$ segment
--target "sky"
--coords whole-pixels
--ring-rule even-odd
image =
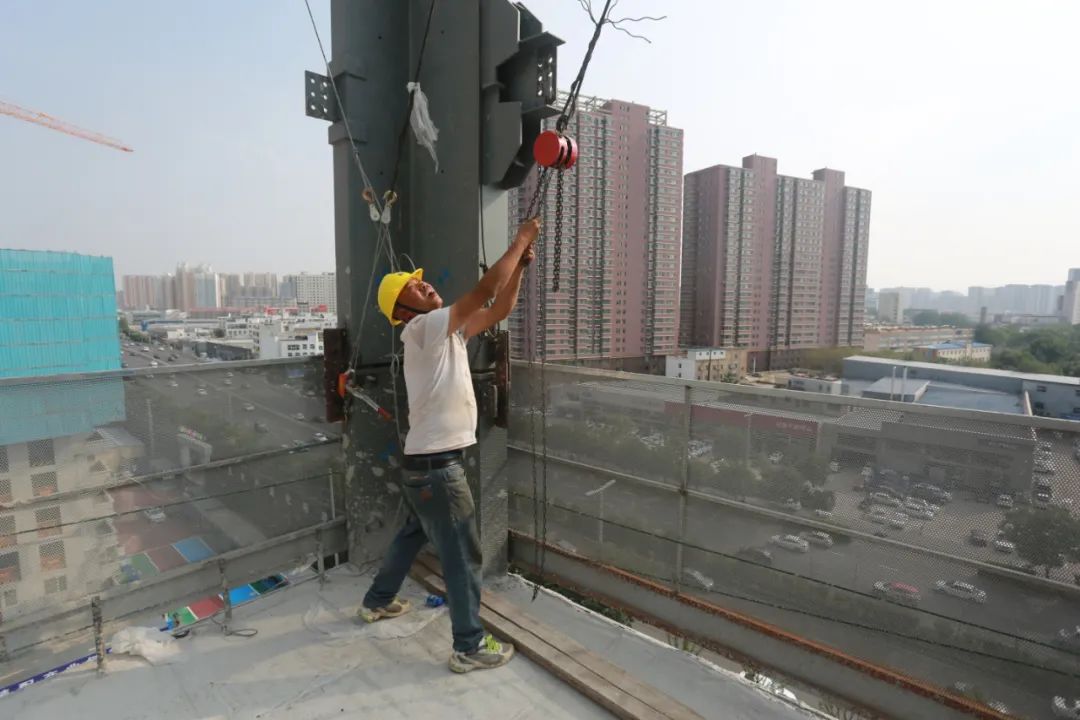
[[[1064,282],[1067,267],[1080,267],[1080,105],[1074,70],[1080,66],[1080,4],[1071,0],[908,2],[894,3],[839,0],[621,0],[614,16],[667,15],[666,20],[632,26],[650,38],[651,45],[605,28],[581,92],[637,102],[668,111],[669,124],[685,129],[685,172],[720,163],[737,165],[752,152],[777,157],[780,173],[805,177],[821,166],[845,170],[848,184],[873,190],[868,282],[873,287],[902,285],[964,290],[969,285]],[[170,272],[178,261],[211,263],[218,272],[332,270],[334,261],[331,159],[325,124],[302,113],[302,72],[322,65],[302,0],[193,0],[175,4],[132,0],[3,0],[0,4],[0,100],[41,111],[124,141],[136,150],[128,155],[0,115],[0,247],[65,250],[113,256],[118,275]],[[567,41],[560,51],[560,76],[568,81],[579,65],[592,28],[577,0],[526,0],[548,30]],[[325,41],[329,42],[329,1],[311,0]]]

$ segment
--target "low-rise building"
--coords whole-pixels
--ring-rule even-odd
[[[788,377],[786,385],[788,389],[825,394],[840,395],[844,393],[843,381],[833,376],[826,376],[816,377],[802,372],[794,372]]]
[[[942,360],[957,362],[963,361],[986,362],[990,360],[992,346],[985,343],[970,341],[966,342],[940,342],[917,347],[928,361]]]
[[[884,350],[905,350],[941,342],[972,342],[974,331],[970,328],[961,328],[950,326],[905,326],[884,325],[865,328],[863,349],[874,352]]]
[[[274,320],[260,325],[257,336],[253,338],[255,346],[254,350],[259,359],[268,359],[306,357],[323,354],[323,329],[336,327],[336,316],[326,315]]]
[[[746,373],[746,350],[741,348],[692,348],[679,355],[666,355],[666,376],[675,378],[717,381],[739,379]]]
[[[1019,397],[1020,412],[1025,412],[1028,407],[1033,414],[1080,421],[1080,378],[985,368],[896,360],[864,356],[854,356],[843,359],[843,378],[851,385],[869,382],[873,383],[893,375],[931,381],[931,389],[940,384],[949,391],[949,399],[959,391],[963,404],[942,400],[929,401],[925,399],[923,403],[977,409],[1011,411],[997,406],[1000,396],[1011,397],[1010,404],[1016,405]],[[993,399],[993,406],[987,407],[982,404]]]

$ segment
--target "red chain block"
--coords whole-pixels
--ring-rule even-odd
[[[554,130],[546,130],[539,135],[534,143],[534,156],[537,163],[543,167],[565,170],[573,167],[578,157],[578,146],[575,140]]]

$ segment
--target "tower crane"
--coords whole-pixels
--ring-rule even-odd
[[[45,127],[125,152],[134,152],[131,148],[116,140],[95,132],[83,129],[42,112],[31,110],[0,100],[0,115],[6,115]]]

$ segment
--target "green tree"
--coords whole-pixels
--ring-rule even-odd
[[[744,462],[735,462],[720,467],[717,473],[719,489],[728,494],[743,499],[750,494],[753,488],[754,476],[749,467]]]
[[[829,461],[825,458],[816,454],[808,454],[796,459],[792,464],[795,469],[801,474],[804,480],[817,487],[824,485],[828,477],[828,467]]]
[[[801,473],[793,467],[785,465],[776,465],[762,471],[762,497],[768,500],[781,501],[791,498],[800,498],[805,482]]]
[[[1019,556],[1034,566],[1044,568],[1044,573],[1047,578],[1051,569],[1060,567],[1068,561],[1073,562],[1080,560],[1080,520],[1074,518],[1067,508],[1057,506],[1045,508],[1037,508],[1029,506],[1009,511],[1001,525],[1005,539],[1014,543]]]
[[[921,326],[944,325],[958,327],[970,327],[974,324],[965,314],[953,312],[940,312],[936,310],[926,309],[921,310],[913,310],[911,314],[911,321],[913,325]]]
[[[809,486],[804,486],[800,499],[802,507],[806,509],[831,511],[835,506],[835,495],[833,491],[817,489]]]

